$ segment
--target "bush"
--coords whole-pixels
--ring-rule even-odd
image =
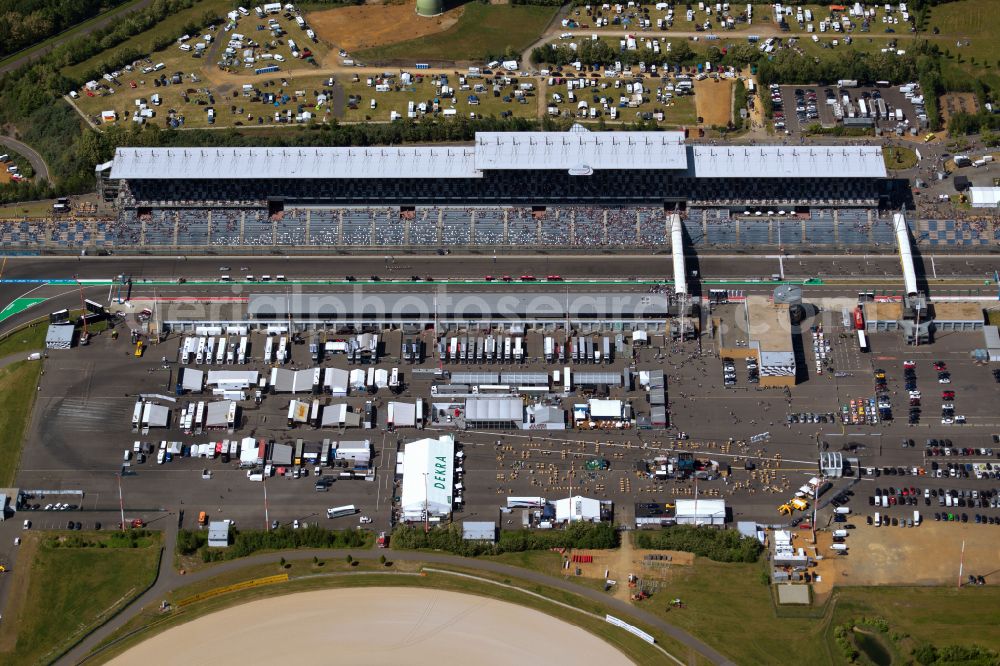
[[[720,562],[755,562],[762,551],[762,546],[756,539],[744,537],[735,531],[689,526],[675,526],[651,531],[638,531],[634,533],[633,541],[636,548],[651,549],[674,550],[689,552]]]
[[[270,531],[234,531],[233,543],[227,548],[207,548],[207,533],[203,531],[180,530],[177,543],[177,552],[181,555],[190,555],[199,551],[206,562],[241,558],[263,550],[280,550],[306,548],[325,549],[352,548],[365,547],[370,541],[369,534],[359,530],[328,530],[315,525],[311,525],[305,528],[297,530],[285,527]]]
[[[497,544],[466,541],[462,538],[462,528],[456,524],[432,529],[426,532],[422,527],[400,525],[393,532],[391,542],[395,549],[430,549],[441,550],[469,557],[555,548],[571,548],[604,549],[617,547],[620,542],[617,530],[611,523],[576,523],[565,529],[502,531]]]

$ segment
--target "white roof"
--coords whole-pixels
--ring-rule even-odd
[[[600,520],[600,502],[596,499],[587,498],[580,496],[574,496],[561,499],[555,501],[556,518],[558,522],[573,521],[585,521],[594,522]]]
[[[183,389],[191,391],[198,391],[202,390],[204,379],[204,371],[192,368],[181,368],[182,377],[181,381]]]
[[[346,420],[347,408],[348,404],[331,404],[323,407],[320,426],[325,427],[332,425],[337,425]]]
[[[704,519],[725,517],[725,500],[719,499],[697,499],[699,500],[678,499],[675,504],[675,516],[679,518],[683,517],[706,518]]]
[[[206,427],[220,427],[228,425],[230,412],[234,409],[235,403],[232,401],[220,401],[208,402],[206,406],[206,418],[205,423]]]
[[[272,368],[271,381],[272,388],[276,392],[289,392],[293,393],[309,391],[312,389],[314,376],[314,369],[299,370],[295,371],[282,368]]]
[[[153,179],[180,177],[190,180],[228,178],[241,179],[422,178],[475,178],[483,175],[475,170],[474,149],[467,147],[441,146],[397,147],[378,147],[240,148],[117,148],[110,178]]]
[[[996,207],[1000,206],[1000,187],[969,187],[970,202],[973,207]]]
[[[388,408],[392,411],[392,422],[395,427],[414,427],[416,422],[415,419],[416,407],[414,403],[396,402],[389,402]]]
[[[427,438],[406,444],[404,451],[402,492],[401,497],[401,507],[404,517],[417,518],[422,517],[425,507],[430,515],[445,515],[451,512],[453,499],[453,478],[455,449],[453,437],[446,435],[436,439]]]
[[[592,418],[621,418],[623,411],[623,404],[621,400],[613,400],[591,399],[589,402],[589,411]]]
[[[209,370],[206,382],[208,385],[229,384],[243,383],[247,386],[257,384],[259,376],[259,371]]]
[[[166,427],[168,423],[170,410],[166,407],[149,403],[145,403],[144,408],[143,423],[151,427]]]
[[[529,168],[533,169],[566,170],[588,176],[592,170],[642,169],[685,169],[687,164],[683,132],[480,132],[476,133],[475,165],[480,171],[501,169],[510,170]]]
[[[241,440],[240,449],[240,459],[241,463],[254,463],[258,458],[259,447],[255,439],[250,437],[246,437]]]
[[[519,423],[523,420],[523,402],[517,398],[469,398],[466,403],[465,414],[466,421],[515,421]]]
[[[349,371],[335,368],[325,368],[324,385],[330,389],[332,394],[337,395],[347,395],[349,380]]]
[[[840,177],[873,178],[885,178],[887,174],[881,147],[873,146],[699,146],[690,147],[692,155],[691,168],[695,176],[701,178],[833,178]]]

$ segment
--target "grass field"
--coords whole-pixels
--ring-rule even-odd
[[[487,56],[499,56],[509,50],[519,53],[538,38],[558,9],[554,7],[495,5],[469,3],[455,26],[443,32],[395,44],[358,51],[354,55],[367,64],[391,61],[418,62],[422,60],[439,61],[481,60]]]
[[[663,593],[639,604],[714,646],[740,664],[768,664],[781,663],[776,656],[794,644],[795,663],[838,664],[843,661],[832,639],[832,627],[860,616],[881,616],[889,622],[891,632],[901,632],[910,636],[908,645],[930,642],[939,646],[976,643],[992,649],[1000,649],[1000,633],[994,628],[1000,624],[1000,589],[993,587],[956,589],[949,587],[902,587],[842,588],[834,591],[833,609],[776,610],[772,602],[770,588],[761,582],[763,566],[759,564],[720,564],[698,557],[694,567],[674,567]],[[682,599],[686,608],[667,610],[665,597]]]
[[[45,338],[47,331],[47,324],[43,323],[32,327],[22,329],[0,340],[0,359],[12,354],[30,351],[36,351],[43,350],[45,345]],[[8,304],[4,303],[5,308]]]
[[[319,37],[342,49],[351,52],[360,49],[379,47],[442,32],[454,26],[465,10],[465,5],[453,6],[442,15],[434,17],[414,17],[416,0],[404,0],[393,4],[373,4],[351,5],[324,9],[307,13],[306,18]],[[401,30],[400,26],[406,24],[406,30]]]
[[[0,206],[0,219],[9,218],[26,217],[49,217],[52,213],[52,206],[56,200],[48,200],[7,204]]]
[[[211,598],[186,607],[186,611],[161,617],[155,606],[144,609],[143,613],[110,638],[105,643],[140,627],[155,623],[148,631],[127,639],[100,655],[100,660],[106,660],[151,635],[183,622],[241,603],[273,595],[335,587],[404,587],[419,586],[481,595],[534,608],[588,630],[621,650],[637,664],[663,663],[664,657],[656,649],[627,633],[604,622],[508,588],[448,575],[431,573],[421,576],[398,576],[372,575],[371,571],[387,569],[375,562],[361,562],[357,567],[347,567],[343,560],[329,560],[321,568],[307,561],[291,561],[287,569],[280,569],[275,565],[252,567],[178,590],[169,597],[174,601],[211,589],[250,579],[287,572],[292,580],[287,583],[251,589]],[[604,609],[598,604],[561,591],[510,579],[501,579],[503,583],[512,584],[591,613],[604,614]],[[400,563],[387,570],[416,573],[420,568],[419,563]],[[676,654],[685,655],[673,641],[665,639],[659,643]],[[470,569],[470,574],[496,580],[494,576]],[[693,662],[699,665],[709,663],[699,660]],[[341,575],[348,571],[356,572],[349,576]]]
[[[31,410],[41,369],[41,363],[36,361],[20,361],[0,369],[0,487],[12,487],[19,462],[24,432],[31,414]]]
[[[567,91],[563,86],[550,86],[546,107],[553,106],[559,109],[561,115],[567,114],[573,116],[579,114],[578,103],[583,100],[591,107],[596,107],[606,122],[632,123],[638,120],[645,113],[663,112],[665,118],[657,124],[664,126],[694,125],[696,121],[695,102],[694,96],[682,96],[674,98],[668,103],[657,102],[655,96],[657,79],[645,80],[646,86],[654,86],[652,90],[647,89],[643,96],[645,101],[636,107],[620,107],[620,98],[628,95],[622,81],[617,79],[598,79],[597,87],[573,90],[577,101],[569,102]],[[617,108],[618,118],[615,122],[604,108],[603,98],[610,107]],[[563,102],[555,103],[552,98],[552,92],[558,92],[563,98]],[[620,84],[619,88],[614,87],[616,82]]]
[[[30,567],[28,590],[19,609],[8,609],[9,616],[17,618],[17,640],[13,652],[0,655],[0,661],[12,664],[49,663],[73,642],[89,630],[103,622],[117,609],[125,605],[144,590],[155,578],[160,551],[158,532],[153,540],[136,548],[116,547],[108,540],[109,547],[53,547],[43,542],[39,544]],[[107,540],[111,537],[101,533],[75,533],[74,536]],[[43,538],[42,533],[32,534],[30,538]]]
[[[885,147],[883,153],[884,160],[887,169],[894,170],[903,170],[913,168],[917,163],[917,158],[914,150],[906,147]]]

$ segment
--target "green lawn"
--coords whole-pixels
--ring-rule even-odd
[[[995,650],[1000,648],[1000,589],[993,587],[955,589],[951,587],[889,587],[836,589],[832,607],[807,609],[777,610],[772,602],[770,588],[761,582],[762,564],[722,564],[698,557],[693,567],[673,567],[665,591],[640,605],[711,644],[741,665],[789,663],[778,657],[794,646],[796,664],[839,664],[843,662],[832,636],[832,627],[862,616],[886,618],[892,632],[908,635],[904,652],[912,645],[929,642],[939,646],[976,643]],[[667,601],[678,596],[687,607],[666,611]]]
[[[884,159],[887,169],[894,170],[903,170],[913,168],[917,163],[917,158],[914,150],[906,147],[886,147],[883,152]]]
[[[405,61],[410,62],[448,60],[482,60],[486,55],[498,56],[510,49],[519,54],[540,35],[557,10],[555,7],[498,5],[470,3],[455,26],[443,32],[408,41],[360,51],[353,55],[366,64],[373,64],[380,61]]]
[[[47,330],[47,323],[43,323],[31,327],[18,330],[0,341],[0,360],[11,354],[29,351],[38,351],[44,349]]]
[[[0,487],[9,487],[13,484],[19,462],[24,432],[29,418],[41,369],[41,361],[19,361],[0,370]]]
[[[154,538],[139,543],[137,548],[114,547],[115,542],[107,541],[109,547],[53,547],[43,541],[38,547],[30,571],[30,580],[24,606],[17,610],[17,641],[14,651],[0,656],[0,662],[11,664],[50,663],[64,650],[88,631],[107,620],[113,612],[127,604],[146,589],[155,579],[160,551],[159,533],[154,533]],[[74,537],[94,538],[97,534],[72,533]]]
[[[146,55],[153,51],[154,40],[163,35],[180,37],[182,27],[189,22],[199,23],[206,12],[213,11],[222,16],[234,6],[230,0],[201,0],[192,7],[174,14],[148,30],[132,37],[110,50],[119,51],[126,48],[133,49]],[[91,69],[98,66],[107,59],[108,51],[104,51],[82,62],[63,69],[62,74],[71,79],[79,77]],[[245,34],[254,35],[253,30],[244,30]]]
[[[890,632],[906,634],[910,638],[905,644],[933,643],[937,646],[977,644],[995,651],[1000,651],[1000,590],[996,586],[956,588],[952,586],[943,587],[904,587],[848,588],[836,591],[837,601],[833,619],[835,624],[841,624],[859,616],[879,616],[888,620]]]

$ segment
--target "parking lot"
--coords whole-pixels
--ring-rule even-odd
[[[895,132],[898,127],[906,127],[906,120],[911,125],[919,127],[917,110],[912,102],[906,99],[899,86],[841,88],[834,84],[826,86],[780,86],[778,95],[771,89],[772,101],[775,106],[775,128],[793,133],[800,133],[815,123],[827,127],[833,127],[843,122],[843,118],[849,117],[852,109],[856,115],[860,115],[860,102],[864,101],[868,116],[875,119],[875,125],[887,134]],[[886,114],[882,116],[878,102],[879,98],[884,102]],[[895,112],[898,108],[902,114],[902,121],[897,121]]]
[[[118,473],[122,471],[123,453],[136,440],[194,443],[251,437],[281,441],[372,440],[374,480],[336,480],[325,493],[315,491],[310,464],[301,478],[274,476],[263,483],[250,481],[235,461],[178,457],[165,464],[132,462],[120,484],[126,519],[141,517],[155,525],[169,519],[168,512],[184,511],[183,525],[193,527],[200,511],[250,527],[264,527],[267,521],[318,520],[334,528],[357,524],[358,518],[325,519],[325,508],[353,503],[377,531],[390,528],[399,485],[394,473],[398,451],[407,441],[451,431],[465,454],[464,504],[454,512],[455,519],[497,520],[506,526],[517,524],[518,517],[499,513],[506,496],[541,496],[551,499],[576,494],[614,501],[616,522],[632,525],[633,503],[695,496],[693,480],[658,480],[645,471],[658,460],[689,451],[714,471],[698,481],[698,496],[726,498],[735,520],[751,519],[767,524],[783,522],[776,510],[815,470],[820,450],[842,450],[858,458],[860,468],[906,470],[908,482],[923,496],[924,488],[986,491],[1000,485],[1000,481],[971,474],[938,479],[932,464],[958,459],[927,455],[925,439],[951,440],[951,447],[994,448],[994,456],[967,456],[961,461],[976,464],[999,459],[991,435],[1000,431],[1000,401],[989,369],[972,363],[968,352],[980,342],[980,334],[948,333],[926,348],[906,348],[896,333],[873,333],[871,354],[859,354],[855,337],[841,327],[839,309],[803,322],[803,349],[811,347],[809,327],[822,325],[830,344],[828,370],[787,391],[752,385],[744,358],[734,359],[734,382],[725,386],[722,360],[714,355],[711,341],[676,343],[651,334],[649,345],[601,366],[576,366],[576,370],[619,372],[629,363],[638,369],[661,367],[665,372],[672,430],[500,430],[464,431],[441,419],[422,430],[385,428],[385,405],[391,399],[428,401],[438,362],[432,353],[419,365],[400,364],[400,331],[384,334],[379,368],[401,368],[405,387],[397,398],[384,391],[345,398],[357,412],[371,399],[379,411],[377,428],[314,429],[310,426],[286,427],[290,394],[266,395],[260,406],[242,401],[240,423],[232,430],[185,436],[176,421],[182,405],[209,396],[179,396],[169,428],[144,435],[132,433],[129,422],[137,394],[171,395],[177,381],[179,336],[173,335],[136,359],[126,328],[116,341],[104,332],[87,347],[49,352],[17,483],[40,509],[21,513],[38,527],[65,529],[69,521],[115,525],[120,519]],[[839,414],[842,405],[875,396],[874,370],[883,369],[895,419],[871,425],[789,416]],[[524,365],[445,364],[445,370],[552,370],[542,357],[542,335],[528,332]],[[940,386],[933,362],[947,362],[956,413],[966,416],[967,425],[940,424]],[[908,425],[903,360],[913,360],[926,416],[916,425]],[[865,473],[860,478],[837,481],[835,491],[852,486],[858,511],[875,488],[891,485]],[[264,334],[251,334],[250,361],[239,369],[263,370]],[[644,392],[611,387],[609,396],[631,400],[638,414],[649,413]],[[291,346],[290,368],[311,368],[308,333],[301,344]],[[79,505],[76,511],[43,510],[56,502]],[[567,410],[586,397],[579,394],[557,401]],[[343,357],[324,358],[322,366],[347,367]],[[988,506],[966,513],[1000,516],[1000,509]],[[426,350],[435,349],[433,332],[423,332]],[[52,491],[84,491],[70,500]],[[607,469],[593,469],[596,459],[607,460]],[[914,439],[915,447],[901,446],[904,439]],[[903,512],[893,504],[886,513]]]

